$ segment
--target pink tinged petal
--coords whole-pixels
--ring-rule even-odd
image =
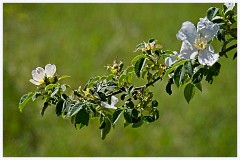
[[[199,51],[199,53],[198,60],[200,64],[204,65],[211,66],[216,62],[217,62],[219,58],[219,54],[215,54],[214,51],[213,47],[210,45],[209,45],[203,50]]]
[[[47,64],[45,67],[45,72],[47,77],[53,77],[56,71],[56,66],[55,65]]]
[[[34,84],[36,85],[40,85],[41,83],[40,82],[33,79],[30,79],[29,81]]]
[[[183,42],[181,48],[180,52],[178,56],[179,58],[190,59],[195,59],[196,55],[198,54],[198,50],[195,46],[191,45],[190,46],[187,42]]]
[[[188,21],[183,23],[181,28],[178,32],[176,36],[177,38],[178,39],[183,41],[187,41],[188,43],[193,44],[197,35],[197,32],[195,27],[194,24]]]
[[[39,81],[43,80],[45,75],[45,72],[43,68],[39,67],[37,67],[35,71],[34,69],[32,72],[32,76],[34,80]]]
[[[215,24],[207,19],[207,17],[203,18],[200,18],[200,20],[197,25],[197,30],[201,37],[204,37],[208,42],[214,38],[214,37],[217,33],[220,28],[218,24]]]

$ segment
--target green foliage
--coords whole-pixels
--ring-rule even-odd
[[[186,85],[184,91],[184,96],[187,102],[189,103],[190,101],[193,97],[195,93],[195,86],[191,83],[190,83]]]
[[[138,128],[145,123],[151,123],[159,119],[158,101],[154,99],[154,93],[150,91],[150,87],[155,85],[156,82],[161,81],[168,76],[170,77],[166,87],[166,91],[170,96],[172,93],[172,85],[175,84],[180,90],[182,86],[185,86],[184,91],[184,97],[189,104],[195,94],[196,88],[202,92],[202,87],[201,82],[204,76],[206,81],[211,84],[213,83],[213,77],[219,76],[221,65],[218,61],[212,65],[201,65],[197,58],[193,59],[184,59],[179,57],[174,51],[161,49],[162,47],[155,39],[151,38],[147,43],[144,42],[137,45],[134,52],[141,51],[141,53],[133,58],[131,65],[124,68],[124,62],[117,59],[113,61],[113,64],[106,66],[108,73],[104,76],[98,76],[90,78],[83,88],[80,86],[74,91],[69,85],[60,83],[61,80],[70,76],[59,76],[54,73],[53,77],[44,76],[44,81],[38,87],[36,92],[30,92],[22,96],[19,103],[19,108],[21,112],[26,104],[29,100],[35,101],[37,97],[41,97],[45,101],[40,114],[43,116],[47,108],[52,105],[55,106],[55,111],[56,115],[71,120],[77,130],[89,125],[89,121],[96,118],[99,119],[99,128],[101,131],[101,138],[104,140],[112,128],[110,127],[115,126],[123,112],[124,123],[124,127],[130,125],[134,128]],[[236,45],[227,48],[228,44],[237,39],[237,29],[233,27],[236,18],[234,10],[229,10],[212,7],[207,12],[207,18],[220,26],[216,39],[212,40],[217,40],[223,43],[219,57],[226,56],[226,53],[236,47]],[[144,85],[138,86],[132,81],[139,78],[145,81]],[[114,95],[121,95],[120,99],[124,102],[122,107],[117,106],[118,98]],[[175,56],[174,62],[170,65],[165,62],[166,58],[171,58]]]
[[[29,94],[25,94],[20,98],[19,107],[20,112],[22,112],[23,109],[29,100],[33,97],[34,93],[32,92],[27,93]]]

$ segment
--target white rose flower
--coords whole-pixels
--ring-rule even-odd
[[[114,96],[111,96],[111,104],[109,104],[105,102],[101,102],[101,106],[105,107],[106,108],[117,109],[117,107],[115,107],[115,105],[118,101],[118,98]]]
[[[194,24],[188,21],[183,23],[181,28],[178,32],[176,36],[177,36],[177,38],[183,42],[181,48],[179,56],[181,58],[190,59],[194,59],[198,54],[198,60],[200,64],[204,65],[211,66],[219,59],[219,55],[214,53],[214,49],[213,49],[212,45],[208,44],[209,41],[212,40],[217,33],[219,29],[219,25],[215,24],[210,21],[205,17],[206,18],[200,18],[200,20],[197,25],[197,30],[194,25]]]
[[[48,64],[45,66],[45,70],[41,67],[37,67],[36,70],[32,70],[32,77],[34,78],[29,80],[29,81],[34,84],[36,85],[40,85],[44,83],[44,79],[46,75],[47,78],[52,78],[54,75],[56,71],[56,66],[54,65]]]

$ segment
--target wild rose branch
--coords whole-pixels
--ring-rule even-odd
[[[88,125],[90,119],[97,118],[100,122],[99,128],[101,131],[101,138],[104,139],[111,129],[116,123],[122,114],[124,118],[124,127],[130,125],[134,128],[140,127],[145,123],[150,123],[155,121],[159,118],[158,101],[153,98],[154,93],[150,89],[156,83],[164,79],[169,79],[166,87],[166,91],[170,96],[172,93],[172,87],[174,84],[179,88],[184,88],[184,96],[188,104],[193,97],[197,89],[202,91],[201,81],[205,79],[208,83],[213,84],[213,78],[219,75],[221,64],[217,61],[223,56],[228,57],[227,53],[237,48],[237,29],[236,24],[237,20],[237,16],[234,10],[235,4],[229,3],[225,3],[222,9],[214,7],[208,9],[205,17],[200,19],[196,26],[192,22],[188,21],[184,22],[176,35],[177,39],[182,41],[182,45],[179,51],[164,50],[162,46],[155,39],[151,39],[147,42],[142,42],[136,46],[135,52],[141,52],[132,61],[130,66],[124,67],[123,61],[115,60],[112,65],[107,66],[108,74],[104,76],[97,76],[90,79],[85,86],[81,86],[77,89],[73,89],[68,85],[62,83],[62,79],[70,77],[68,76],[58,76],[56,73],[56,66],[53,64],[47,64],[45,68],[39,67],[32,71],[32,78],[30,82],[37,86],[37,90],[26,94],[21,97],[19,104],[19,108],[21,112],[29,100],[34,101],[41,98],[44,102],[41,112],[42,117],[48,107],[55,107],[56,115],[70,120],[78,130]],[[135,86],[133,79],[137,78],[143,79],[147,82],[140,86]],[[223,44],[216,47],[221,50],[217,54],[212,44],[216,40]],[[234,60],[237,56],[237,52],[233,56]]]

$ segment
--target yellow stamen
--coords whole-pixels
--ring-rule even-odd
[[[207,46],[207,40],[203,37],[198,36],[195,40],[194,42],[194,46],[198,48],[200,50],[202,50],[206,48]]]

